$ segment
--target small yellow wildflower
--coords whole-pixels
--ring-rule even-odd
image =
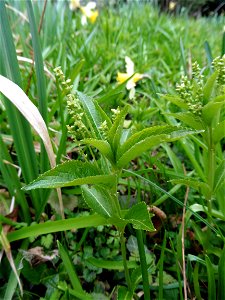
[[[94,10],[96,6],[96,3],[91,1],[85,6],[81,6],[80,9],[83,15],[81,21],[82,25],[88,24],[87,23],[87,19],[89,19],[91,23],[95,23],[96,20],[98,16],[98,10]]]
[[[117,72],[117,77],[116,79],[119,84],[121,84],[127,80],[129,78],[131,78],[127,81],[126,88],[131,91],[130,92],[129,96],[131,100],[133,98],[135,94],[135,90],[136,82],[137,82],[146,76],[144,74],[136,73],[134,71],[134,64],[132,60],[127,56],[125,57],[126,67],[126,73]]]
[[[169,10],[171,10],[171,11],[175,9],[177,3],[173,1],[170,1],[169,4]]]
[[[95,23],[96,20],[99,14],[98,11],[99,10],[95,10],[96,6],[96,3],[92,1],[88,2],[86,6],[82,6],[80,3],[80,0],[70,0],[70,6],[69,6],[71,10],[75,10],[79,8],[81,10],[82,14],[81,22],[83,26],[87,24],[87,19],[89,19],[91,23]]]
[[[70,0],[70,5],[69,6],[71,10],[77,10],[75,9],[80,8],[80,0]]]

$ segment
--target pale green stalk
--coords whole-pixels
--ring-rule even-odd
[[[150,289],[148,272],[148,268],[146,260],[145,250],[143,240],[143,231],[141,230],[136,230],[136,234],[138,245],[138,247],[140,259],[141,268],[142,276],[143,283],[144,297],[145,300],[150,300]]]
[[[132,285],[130,277],[129,270],[127,264],[126,253],[126,249],[124,233],[124,228],[120,229],[119,228],[120,233],[120,237],[121,249],[122,256],[124,269],[126,282],[127,282],[129,292],[132,293]]]

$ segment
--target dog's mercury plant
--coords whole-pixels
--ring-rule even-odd
[[[218,85],[222,85],[220,86],[224,88],[225,82],[225,54],[222,58],[218,57],[213,60],[212,65],[214,68],[214,70],[218,72],[217,81]]]
[[[87,138],[89,135],[88,129],[86,127],[83,121],[84,116],[84,112],[81,104],[78,98],[72,93],[73,85],[71,85],[71,79],[66,79],[64,74],[60,66],[56,68],[55,67],[54,71],[63,92],[66,96],[67,104],[67,108],[69,113],[71,117],[72,125],[67,125],[68,132],[69,132],[76,142],[80,139]]]
[[[201,182],[196,177],[189,180],[172,180],[175,182],[185,184],[197,189],[201,188],[203,195],[206,199],[209,219],[211,218],[215,200],[225,216],[225,207],[221,189],[225,181],[224,168],[224,160],[223,156],[217,157],[217,150],[221,155],[222,151],[220,142],[224,137],[224,116],[222,112],[222,109],[225,103],[225,91],[224,87],[225,79],[225,54],[224,56],[215,58],[212,64],[214,72],[206,77],[202,74],[198,64],[194,63],[192,67],[192,77],[189,81],[186,77],[182,77],[181,82],[176,89],[178,93],[179,97],[166,95],[165,98],[180,107],[183,111],[169,114],[194,129],[202,130],[200,140],[202,149],[199,149],[199,155],[201,158],[202,169],[201,173],[204,175]],[[196,169],[196,176],[200,171]],[[199,146],[195,145],[195,151]]]
[[[182,76],[180,84],[177,85],[176,89],[182,100],[186,102],[191,112],[197,115],[201,115],[202,104],[203,92],[203,78],[204,78],[202,74],[199,66],[197,62],[195,62],[192,66],[192,78],[189,80],[187,76]]]
[[[56,68],[55,71],[63,92],[66,95],[68,111],[72,117],[73,125],[68,128],[70,132],[80,144],[88,146],[90,150],[93,146],[99,153],[98,158],[94,157],[91,151],[94,161],[86,156],[84,163],[81,159],[68,161],[45,173],[24,189],[48,188],[80,185],[83,199],[96,215],[105,219],[106,224],[114,224],[120,233],[121,250],[126,281],[128,287],[129,299],[132,299],[136,287],[132,286],[130,274],[127,264],[124,231],[127,224],[131,224],[134,229],[140,230],[155,231],[151,220],[151,216],[144,202],[138,202],[130,208],[126,210],[121,209],[118,193],[118,185],[124,169],[134,158],[153,147],[159,146],[161,143],[174,141],[197,132],[170,125],[153,126],[134,133],[130,130],[125,128],[125,119],[129,111],[129,104],[122,108],[112,109],[112,115],[111,120],[96,101],[77,91],[75,95],[72,92],[72,86],[70,80],[66,80],[61,68]],[[140,237],[139,242],[141,269],[145,295],[145,299],[149,299],[149,287],[148,276],[146,276],[148,267],[145,258],[143,241]]]

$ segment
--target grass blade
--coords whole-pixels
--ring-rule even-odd
[[[206,259],[206,263],[208,278],[208,300],[212,300],[217,299],[216,296],[216,285],[215,280],[214,269],[212,264],[208,256],[206,254],[205,261]]]
[[[0,75],[0,91],[15,105],[30,123],[37,132],[41,138],[43,142],[49,158],[50,163],[52,168],[55,167],[56,163],[54,154],[51,142],[46,125],[36,106],[32,103],[20,87],[8,79]],[[64,212],[61,193],[61,189],[57,189],[58,196],[60,208],[62,218],[64,218]],[[39,217],[42,211],[41,210],[43,207],[43,203],[37,202],[35,206],[37,214],[36,213],[36,218],[40,218]]]
[[[55,159],[53,150],[47,128],[45,123],[36,107],[29,99],[20,87],[10,80],[0,75],[0,90],[20,111],[28,121],[33,127],[42,139],[47,151],[52,168],[55,166]]]
[[[164,260],[164,256],[166,245],[167,236],[167,232],[165,230],[163,241],[161,252],[159,263],[159,290],[158,299],[163,299],[163,268]]]
[[[2,139],[2,137],[0,134],[0,167],[2,175],[6,183],[8,184],[7,187],[10,193],[11,197],[15,196],[16,194],[16,201],[20,206],[22,210],[23,216],[25,222],[30,223],[31,219],[30,216],[29,207],[25,198],[23,191],[21,191],[21,186],[17,173],[10,156],[8,152],[8,150]]]
[[[12,133],[17,154],[24,178],[26,183],[28,183],[33,180],[38,176],[38,169],[36,156],[35,154],[30,126],[24,118],[12,104],[7,101],[4,101],[10,127]],[[4,1],[0,1],[0,38],[1,42],[2,54],[4,58],[1,65],[1,73],[5,75],[18,85],[22,87],[22,83],[18,64],[16,56],[16,51],[13,42],[12,33],[10,29],[10,26],[7,15]],[[35,209],[39,207],[40,191],[31,191],[32,198],[32,202]]]
[[[188,74],[187,69],[185,54],[185,52],[183,42],[181,38],[180,39],[180,46],[181,56],[181,60],[183,67],[183,69],[186,76]]]
[[[148,268],[146,260],[145,250],[143,240],[143,231],[141,230],[136,230],[136,234],[138,245],[140,259],[142,276],[143,285],[144,295],[145,300],[150,300],[150,289],[148,273]]]
[[[34,57],[36,73],[37,83],[37,90],[38,96],[39,110],[46,124],[48,123],[47,118],[47,107],[46,86],[44,70],[44,66],[42,56],[41,48],[34,14],[31,1],[27,0],[26,2],[29,21],[33,47],[34,53]],[[47,154],[44,148],[43,143],[41,149],[40,165],[40,169],[41,173],[42,173],[48,169],[48,161]]]
[[[16,298],[13,298],[15,293],[16,288],[18,283],[15,275],[13,271],[11,271],[8,282],[4,296],[3,300],[4,299],[11,300]],[[20,263],[22,258],[22,254],[19,252],[15,260],[15,265],[17,266],[17,270]],[[22,249],[27,249],[28,245],[28,240],[24,240],[26,241],[23,241],[21,246],[19,247]],[[18,274],[20,274],[20,270],[18,270]]]
[[[213,59],[213,58],[210,45],[209,45],[208,41],[205,41],[204,45],[205,49],[208,62],[208,63],[210,70],[211,74],[213,70],[212,71],[212,66],[211,66]]]
[[[224,297],[225,278],[225,245],[224,247],[219,261],[218,272],[218,296],[217,300],[225,298]]]
[[[29,237],[56,232],[66,231],[67,230],[91,227],[102,225],[107,225],[108,221],[104,218],[96,214],[93,215],[85,216],[56,221],[51,221],[44,223],[42,223],[23,228],[13,232],[8,233],[7,237],[9,241],[10,242],[22,239]]]
[[[77,292],[83,293],[85,294],[84,290],[83,290],[79,279],[75,271],[74,266],[71,261],[69,256],[67,252],[60,242],[58,241],[57,241],[59,252],[60,255],[63,262],[64,267],[66,271],[67,272],[74,290],[79,291]]]
[[[222,43],[221,56],[222,57],[225,53],[225,32],[223,32]]]

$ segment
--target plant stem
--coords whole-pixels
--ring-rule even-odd
[[[136,230],[136,234],[138,245],[140,260],[142,276],[143,285],[144,295],[144,299],[146,300],[150,300],[150,288],[148,274],[148,267],[147,265],[145,252],[143,240],[143,234],[142,230]]]
[[[208,153],[209,151],[208,160],[208,184],[210,188],[210,192],[207,198],[208,204],[208,212],[211,219],[212,213],[212,200],[214,183],[215,167],[215,146],[213,142],[212,135],[212,128],[211,125],[208,129]]]
[[[165,230],[163,241],[161,252],[159,263],[159,290],[158,299],[163,299],[163,270],[164,260],[164,256],[166,245],[167,236],[167,232]]]
[[[123,264],[125,273],[125,277],[127,284],[129,292],[132,293],[132,288],[130,276],[129,271],[127,264],[126,257],[126,250],[125,241],[124,232],[124,228],[119,228],[120,234],[121,250],[123,260]]]
[[[118,214],[121,218],[121,209],[119,201],[117,192],[118,188],[118,184],[121,173],[121,171],[116,170],[118,171],[114,172],[115,179],[115,183],[111,190],[112,195],[115,200],[115,204],[117,211]],[[124,229],[123,230],[124,232]]]

